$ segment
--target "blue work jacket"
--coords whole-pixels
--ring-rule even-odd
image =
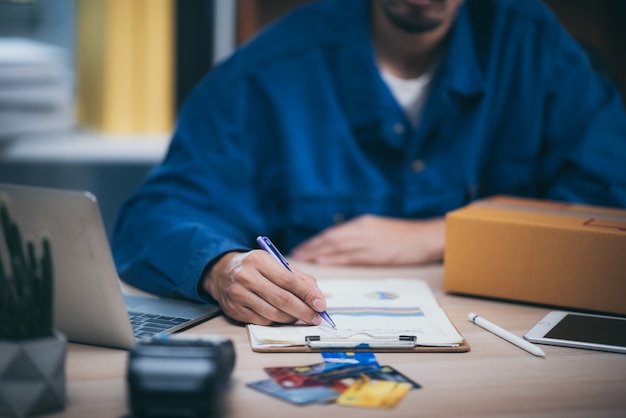
[[[208,74],[189,97],[180,114],[166,158],[121,209],[111,245],[120,276],[129,283],[156,294],[201,300],[208,298],[197,286],[204,267],[223,252],[253,248],[256,235],[269,235],[285,253],[301,241],[334,224],[367,213],[407,219],[437,218],[484,195],[505,194],[626,208],[626,118],[620,96],[614,86],[595,74],[585,53],[541,3],[527,0],[466,0],[448,38],[419,125],[413,127],[380,76],[372,49],[369,2],[364,0],[332,0],[313,3],[269,27]]]

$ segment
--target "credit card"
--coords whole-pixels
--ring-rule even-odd
[[[265,380],[260,381],[247,384],[247,386],[251,388],[290,403],[297,405],[303,405],[317,403],[328,403],[332,402],[338,397],[340,393],[330,388],[323,386],[314,387],[284,388],[270,378]]]
[[[363,378],[357,380],[336,399],[336,403],[344,406],[374,408],[394,408],[412,388],[411,384],[405,382],[401,382],[378,380],[371,379],[364,375]]]

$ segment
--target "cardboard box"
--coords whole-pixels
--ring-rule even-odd
[[[446,239],[444,257],[444,291],[449,292],[583,310],[626,315],[626,210],[622,210],[508,197],[498,196],[477,201],[463,208],[450,212],[446,217]]]

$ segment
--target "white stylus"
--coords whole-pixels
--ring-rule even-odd
[[[509,342],[523,349],[536,356],[545,357],[545,352],[535,345],[496,325],[482,317],[481,317],[474,313],[469,313],[468,318],[470,321]]]

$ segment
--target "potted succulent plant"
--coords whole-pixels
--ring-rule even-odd
[[[0,416],[22,417],[57,411],[64,409],[66,400],[65,389],[65,362],[67,342],[63,334],[54,330],[53,319],[53,272],[50,241],[48,237],[42,237],[41,256],[37,256],[34,242],[30,240],[24,245],[18,225],[11,219],[7,203],[0,198],[0,210],[1,232],[4,238],[0,240]]]

